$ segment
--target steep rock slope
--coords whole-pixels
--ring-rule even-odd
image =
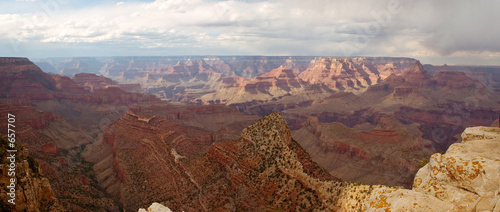
[[[428,158],[435,150],[433,149],[430,141],[422,139],[421,136],[415,133],[419,129],[414,125],[406,125],[400,124],[395,118],[384,117],[379,120],[377,126],[369,129],[361,130],[350,128],[340,123],[336,122],[328,124],[320,123],[316,117],[310,117],[302,128],[293,132],[294,137],[307,151],[318,164],[327,169],[329,173],[344,180],[354,182],[361,182],[369,184],[400,185],[407,187],[411,187],[414,175],[417,172],[422,159]]]
[[[150,113],[143,109],[135,109],[130,111],[117,121],[108,127],[101,144],[89,146],[84,157],[96,163],[94,167],[100,185],[120,202],[125,210],[137,210],[148,205],[153,201],[159,202],[175,211],[219,211],[230,210],[257,211],[279,209],[304,210],[340,210],[344,208],[361,209],[365,206],[359,200],[367,197],[375,186],[355,186],[338,180],[314,163],[308,154],[292,139],[290,130],[281,114],[274,113],[267,116],[243,130],[240,138],[234,141],[211,144],[215,134],[208,129],[189,129],[180,125],[166,116]]]
[[[62,206],[66,209],[72,211],[80,211],[88,209],[95,211],[115,211],[119,209],[111,199],[107,198],[93,180],[92,164],[82,161],[80,154],[86,144],[92,143],[105,126],[118,118],[125,112],[128,105],[140,103],[146,104],[160,102],[153,96],[126,92],[117,88],[103,89],[93,93],[86,90],[68,77],[46,74],[26,58],[0,58],[0,85],[4,88],[0,92],[0,113],[4,118],[9,113],[16,115],[16,137],[29,151],[30,155],[37,159],[46,178],[50,180],[54,192]],[[6,129],[7,122],[2,122],[0,126]]]
[[[8,147],[9,141],[0,136],[0,155],[1,159],[0,170],[0,183],[1,187],[0,194],[0,211],[31,211],[36,212],[49,211],[58,212],[63,210],[51,187],[48,179],[44,177],[37,160],[30,156],[25,148],[18,144],[14,148]],[[8,149],[17,151],[14,158],[15,162],[10,158],[12,153],[7,152]],[[12,186],[15,190],[15,192],[10,191]],[[14,198],[13,204],[8,201]],[[10,173],[14,173],[15,175],[11,177]],[[13,192],[16,196],[11,196]]]
[[[184,165],[178,165],[179,160],[185,158],[187,162],[193,161],[204,153],[212,143],[228,141],[238,138],[238,132],[258,118],[243,115],[226,106],[149,105],[130,108],[123,116],[106,128],[104,134],[99,137],[97,142],[87,147],[83,155],[86,160],[95,164],[93,168],[96,174],[97,183],[110,195],[114,196],[116,201],[126,210],[134,210],[152,200],[173,198],[177,201],[185,201],[184,199],[194,194],[190,191],[194,185],[191,181],[189,173],[186,174]]]
[[[278,113],[272,113],[243,130],[239,139],[231,142],[213,144],[203,156],[191,161],[188,155],[178,154],[173,158],[176,165],[173,169],[188,176],[174,179],[190,179],[181,194],[177,189],[180,182],[174,182],[170,180],[167,186],[162,186],[159,192],[164,197],[155,201],[167,206],[174,211],[260,211],[277,210],[300,211],[346,211],[363,210],[364,206],[360,200],[368,198],[372,189],[381,186],[373,186],[355,185],[341,181],[331,176],[313,162],[307,153],[292,139],[290,130],[286,124],[282,115]],[[156,208],[164,208],[155,203]],[[147,208],[148,203],[141,206]]]
[[[368,190],[369,195],[357,196],[364,207],[355,208],[344,205],[340,208],[336,208],[337,211],[413,211],[417,212],[438,211],[446,212],[471,211],[498,211],[500,207],[500,157],[500,129],[491,127],[474,127],[465,129],[462,135],[462,143],[453,144],[445,154],[437,153],[433,155],[427,165],[421,168],[415,177],[412,190],[379,186],[372,186],[373,190]],[[153,212],[170,211],[169,208],[157,203],[153,203],[148,210]],[[362,188],[365,186],[353,186],[350,188]],[[295,208],[284,208],[292,212]]]

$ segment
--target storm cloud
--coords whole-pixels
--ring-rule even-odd
[[[471,1],[462,0],[452,1],[433,1],[387,0],[377,1],[363,0],[359,1],[319,0],[306,1],[292,0],[224,1],[206,0],[106,1],[58,0],[33,0],[29,1],[9,1],[0,11],[0,56],[20,56],[35,57],[60,56],[164,55],[243,55],[268,55],[395,56],[413,57],[429,63],[459,63],[500,65],[500,24],[495,23],[500,17],[496,11],[500,6],[500,1],[485,0]]]

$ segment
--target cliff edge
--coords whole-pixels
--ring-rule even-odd
[[[403,189],[383,188],[375,189],[365,204],[367,211],[486,211],[500,211],[500,129],[492,127],[472,127],[465,130],[462,134],[462,142],[451,145],[445,154],[437,153],[431,156],[429,163],[420,169],[415,177],[412,190]]]
[[[412,190],[382,186],[370,186],[368,190],[365,185],[357,185],[346,183],[337,184],[337,189],[342,188],[338,194],[323,199],[323,205],[332,200],[337,207],[322,207],[323,211],[327,208],[342,211],[435,211],[446,211],[450,212],[459,211],[500,211],[500,129],[491,127],[474,127],[465,129],[462,135],[462,142],[453,144],[445,154],[436,153],[432,155],[428,163],[420,169],[415,177]],[[256,146],[266,147],[270,145],[263,144],[266,139],[257,139],[253,132],[263,132],[259,130],[252,130],[261,127],[266,127],[279,131],[274,125],[266,126],[269,120],[279,120],[279,114],[272,114],[255,126],[250,127],[243,131],[243,139],[247,136],[254,139]],[[147,211],[169,211],[169,209],[155,202]],[[274,138],[280,140],[289,136],[284,132],[281,137]],[[323,189],[313,189],[326,196]],[[321,188],[329,182],[318,182]],[[351,198],[344,198],[349,195]],[[362,193],[365,195],[356,195]],[[356,198],[352,197],[354,193]]]

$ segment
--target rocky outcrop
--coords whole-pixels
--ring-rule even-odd
[[[80,73],[73,76],[72,79],[74,82],[83,87],[91,92],[93,92],[96,90],[107,88],[107,87],[112,85],[116,85],[117,83],[110,79],[103,76],[99,76],[95,74],[89,73]]]
[[[152,203],[150,207],[148,207],[147,211],[146,209],[140,208],[138,212],[172,212],[169,208],[164,206],[160,204],[155,202],[156,203]]]
[[[418,61],[417,60],[410,68],[410,69],[402,73],[402,77],[406,80],[406,84],[413,87],[423,87],[428,86],[432,84],[431,76],[426,72],[422,64]]]
[[[25,149],[20,145],[16,145],[16,148],[11,148],[8,146],[9,142],[0,136],[0,147],[2,150],[0,157],[2,162],[0,165],[0,185],[2,185],[2,189],[0,191],[0,210],[5,211],[31,211],[35,212],[48,211],[55,211],[53,212],[64,211],[55,195],[47,178],[43,177],[38,161],[29,155],[26,149]],[[18,150],[16,153],[7,153],[8,148]],[[13,154],[16,156],[12,158],[9,157]],[[9,202],[10,199],[14,202]],[[14,175],[9,174],[14,173]]]
[[[445,212],[460,211],[498,211],[500,204],[500,172],[499,168],[500,128],[484,127],[466,128],[462,135],[462,143],[453,144],[445,154],[435,153],[427,164],[421,168],[415,177],[412,190],[381,186],[371,186],[365,190],[367,186],[359,185],[348,185],[342,184],[338,187],[345,188],[338,193],[341,197],[338,200],[340,208],[329,208],[330,210],[343,211],[420,211],[424,212],[431,211],[441,211]],[[158,203],[152,203],[151,211],[171,210]],[[352,196],[350,200],[344,199],[346,193]],[[294,211],[298,208],[287,207],[283,209]],[[281,138],[277,137],[276,141],[287,137],[286,132]],[[276,144],[272,142],[265,146]],[[352,207],[356,205],[363,205],[360,207]],[[259,210],[254,207],[249,210]],[[243,136],[248,135],[244,130]],[[330,202],[323,200],[323,204]],[[323,194],[320,190],[317,195]],[[286,171],[285,167],[279,169]],[[256,141],[256,145],[262,144]],[[304,210],[311,210],[309,207]]]
[[[361,92],[369,86],[374,85],[392,74],[400,74],[402,70],[406,70],[416,60],[408,58],[380,58],[362,57],[356,58],[288,57],[246,56],[194,57],[138,57],[100,58],[93,61],[89,58],[78,58],[61,61],[44,61],[52,64],[56,70],[65,69],[60,71],[67,73],[72,73],[76,70],[98,73],[96,69],[105,76],[122,83],[131,84],[139,84],[144,88],[166,99],[178,101],[192,101],[209,93],[213,94],[218,92],[221,87],[236,77],[241,77],[248,80],[260,77],[266,78],[275,69],[284,69],[294,73],[309,83],[322,83],[333,89]],[[295,89],[298,84],[279,80],[270,83],[261,78],[262,82],[252,82],[246,83],[243,89],[254,94],[259,93],[265,96],[267,91],[276,92],[269,88],[275,86],[287,91]],[[205,102],[228,102],[229,95],[220,94],[217,98],[204,98]],[[230,91],[231,96],[238,92]],[[247,98],[252,100],[257,98]],[[229,93],[225,91],[221,93]]]
[[[500,129],[489,127],[474,127],[465,129],[462,135],[462,142],[453,144],[445,154],[435,153],[430,159],[429,163],[419,170],[415,178],[412,190],[381,188],[375,189],[366,203],[367,211],[496,211],[500,210],[500,139]]]
[[[292,139],[290,130],[281,114],[274,112],[241,131],[241,138],[230,142],[214,143],[205,150],[196,139],[191,139],[204,132],[189,130],[170,121],[156,112],[154,117],[148,114],[147,110],[141,109],[131,111],[108,128],[102,144],[91,148],[85,157],[96,161],[95,169],[98,181],[107,191],[118,199],[126,210],[137,210],[141,207],[148,207],[153,200],[175,211],[255,211],[280,209],[293,210],[362,210],[364,206],[360,200],[369,196],[372,189],[380,186],[359,186],[339,181],[317,165],[303,149]],[[190,136],[182,136],[188,132]]]

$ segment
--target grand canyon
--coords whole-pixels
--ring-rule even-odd
[[[10,57],[0,57],[0,113],[2,117],[15,116],[17,204],[10,204],[7,187],[9,183],[7,152],[10,136],[7,130],[2,130],[1,211],[137,211],[151,206],[151,210],[196,211],[473,211],[499,210],[499,156],[500,66],[423,65],[418,59],[401,57],[220,56],[157,56],[153,57],[79,57],[34,59]],[[9,129],[8,121],[2,121],[0,129]]]

